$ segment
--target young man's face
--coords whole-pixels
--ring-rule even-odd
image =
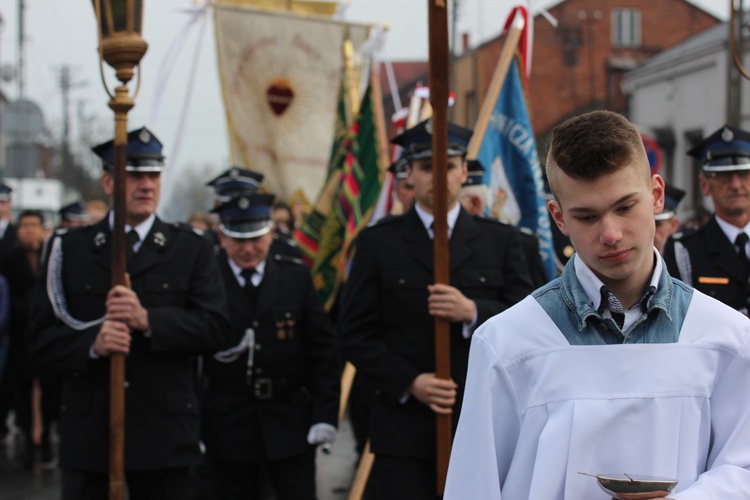
[[[132,227],[138,225],[149,217],[155,212],[158,205],[160,193],[160,173],[146,172],[126,172],[125,192],[126,206],[126,213],[125,222]],[[104,172],[102,179],[103,189],[107,195],[112,196],[114,189],[114,180],[111,172]]]
[[[45,236],[44,231],[43,224],[39,217],[28,215],[18,219],[17,230],[17,237],[21,246],[28,250],[38,250],[41,246]]]
[[[423,159],[411,160],[410,165],[407,169],[408,174],[407,181],[414,186],[414,190],[415,200],[419,203],[420,207],[431,213],[433,209],[433,181],[432,158],[425,158]],[[466,164],[462,157],[457,156],[447,158],[447,204],[449,209],[453,207],[457,201],[460,190],[467,177],[467,169]]]
[[[578,180],[569,177],[558,169],[555,174],[557,199],[547,203],[556,223],[562,232],[569,237],[578,255],[612,292],[643,286],[649,280],[652,273],[655,223],[654,215],[662,211],[664,198],[664,182],[657,174],[650,177],[640,165],[627,164],[616,171],[592,181]]]
[[[712,198],[716,214],[723,219],[729,221],[734,218],[745,218],[750,217],[750,170],[738,170],[740,171],[717,172],[704,172],[700,177],[701,188],[704,195]]]
[[[237,265],[243,269],[255,268],[266,259],[273,239],[273,233],[272,231],[256,238],[241,239],[228,236],[221,231],[218,232],[221,246],[226,252],[229,258]]]

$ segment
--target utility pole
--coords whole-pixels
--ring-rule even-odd
[[[736,66],[734,60],[734,55],[731,49],[731,39],[727,56],[728,54],[727,93],[726,123],[736,127],[741,127],[741,89],[742,77],[739,70]],[[742,23],[743,17],[743,0],[731,2],[731,7],[734,12],[734,34],[735,38],[734,42],[737,49],[739,60],[742,61],[745,47],[744,47]]]
[[[25,34],[24,27],[25,23],[24,14],[24,0],[18,0],[18,69],[17,67],[18,75],[17,74],[18,82],[18,100],[22,100],[25,96]]]

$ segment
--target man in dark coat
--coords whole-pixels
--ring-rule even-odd
[[[17,220],[17,232],[18,244],[0,260],[0,272],[7,279],[10,295],[10,315],[8,327],[9,334],[7,376],[0,384],[0,395],[12,394],[12,405],[15,411],[15,423],[24,435],[25,449],[23,456],[24,465],[28,467],[32,464],[37,446],[42,445],[46,461],[51,460],[49,425],[43,425],[42,442],[34,442],[32,431],[33,420],[32,402],[33,380],[40,374],[34,368],[23,336],[29,324],[29,308],[33,287],[38,271],[42,246],[44,239],[43,214],[37,211],[22,211]],[[48,407],[47,416],[55,409]],[[49,424],[49,419],[45,418],[45,424]],[[46,397],[41,403],[47,403]],[[48,381],[46,376],[44,382]]]
[[[12,221],[11,202],[11,198],[12,188],[4,183],[0,183],[0,258],[11,249],[15,247],[17,239],[15,226]]]
[[[59,231],[49,245],[49,255],[35,290],[32,323],[27,340],[38,363],[65,371],[60,422],[60,456],[62,499],[106,499],[108,488],[109,356],[115,353],[126,355],[125,381],[125,475],[131,499],[186,499],[187,469],[199,460],[199,407],[194,389],[193,355],[224,349],[231,345],[224,292],[210,243],[188,226],[164,223],[154,214],[158,202],[163,158],[159,141],[145,128],[128,133],[125,199],[127,270],[132,288],[111,285],[111,265],[113,213],[94,225]],[[105,192],[111,196],[114,188],[112,168],[113,146],[111,141],[93,149],[106,165],[102,180]]]
[[[258,498],[259,473],[263,465],[267,466],[278,500],[315,500],[315,445],[332,442],[335,436],[340,392],[340,372],[333,329],[311,279],[308,268],[298,260],[285,256],[268,254],[273,238],[273,224],[270,219],[273,194],[242,195],[223,204],[216,210],[220,213],[219,237],[223,251],[217,257],[228,299],[231,328],[235,334],[236,346],[205,359],[206,385],[203,437],[209,462],[213,471],[215,496],[223,500]]]
[[[469,215],[458,203],[458,195],[467,173],[464,155],[472,131],[450,124],[448,131],[448,223],[450,242],[450,285],[434,284],[432,226],[432,152],[431,123],[428,119],[391,141],[402,146],[409,162],[408,180],[414,187],[416,205],[404,215],[388,218],[360,232],[349,278],[342,295],[339,329],[343,353],[374,391],[369,433],[375,459],[366,492],[367,499],[434,499],[436,494],[435,451],[435,413],[451,413],[456,425],[463,391],[471,333],[485,320],[517,302],[532,291],[517,229],[492,220]],[[434,317],[451,321],[451,380],[437,379],[435,375]]]
[[[748,257],[750,250],[748,239],[750,232],[750,132],[726,125],[687,152],[701,161],[700,185],[704,196],[710,197],[713,202],[715,213],[704,226],[694,231],[678,234],[666,244],[663,256],[670,274],[747,315],[750,304]]]

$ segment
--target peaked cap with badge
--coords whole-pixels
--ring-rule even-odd
[[[428,158],[432,158],[432,143],[433,123],[431,118],[423,121],[390,140],[391,143],[402,147],[404,157],[409,160]],[[465,156],[473,131],[471,130],[449,122],[448,125],[448,156]]]
[[[160,173],[164,167],[164,157],[162,153],[162,144],[151,131],[144,127],[128,132],[127,137],[127,151],[126,155],[127,161],[125,169],[128,172],[155,173]],[[92,148],[92,151],[100,157],[103,163],[103,168],[107,171],[111,171],[114,167],[114,141],[110,140]]]
[[[85,205],[81,201],[77,201],[64,206],[59,210],[59,214],[62,220],[65,220],[75,222],[87,222],[89,217]]]
[[[271,209],[275,196],[271,194],[253,194],[249,195],[236,197],[212,210],[219,214],[220,221],[219,226],[223,233],[233,238],[243,239],[256,238],[266,234],[272,230]]]
[[[654,216],[655,221],[666,220],[675,216],[678,205],[686,193],[682,190],[675,187],[669,184],[665,184],[665,193],[664,208],[662,212]]]
[[[215,199],[220,202],[228,202],[234,197],[255,194],[260,190],[260,186],[265,176],[261,173],[235,166],[233,166],[205,184],[215,190]]]
[[[750,132],[728,125],[724,126],[703,140],[686,153],[700,160],[702,170],[708,172],[721,172],[743,170],[750,170]]]
[[[4,183],[0,183],[0,201],[9,201],[13,190],[12,188]]]

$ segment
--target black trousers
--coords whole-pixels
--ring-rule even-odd
[[[276,500],[316,500],[315,469],[315,449],[300,455],[285,459],[266,462],[276,496]],[[209,458],[213,477],[214,495],[216,499],[227,500],[260,500],[260,473],[263,463],[247,463],[214,459]]]
[[[442,497],[437,495],[436,474],[436,461],[414,458],[383,455],[376,455],[373,464],[364,495],[365,500],[434,500]]]
[[[161,469],[146,471],[125,471],[125,477],[129,498],[133,500],[187,500],[188,467],[180,467],[178,468]],[[62,491],[61,500],[106,500],[109,494],[108,473],[99,473],[62,469],[61,474],[61,481]]]

